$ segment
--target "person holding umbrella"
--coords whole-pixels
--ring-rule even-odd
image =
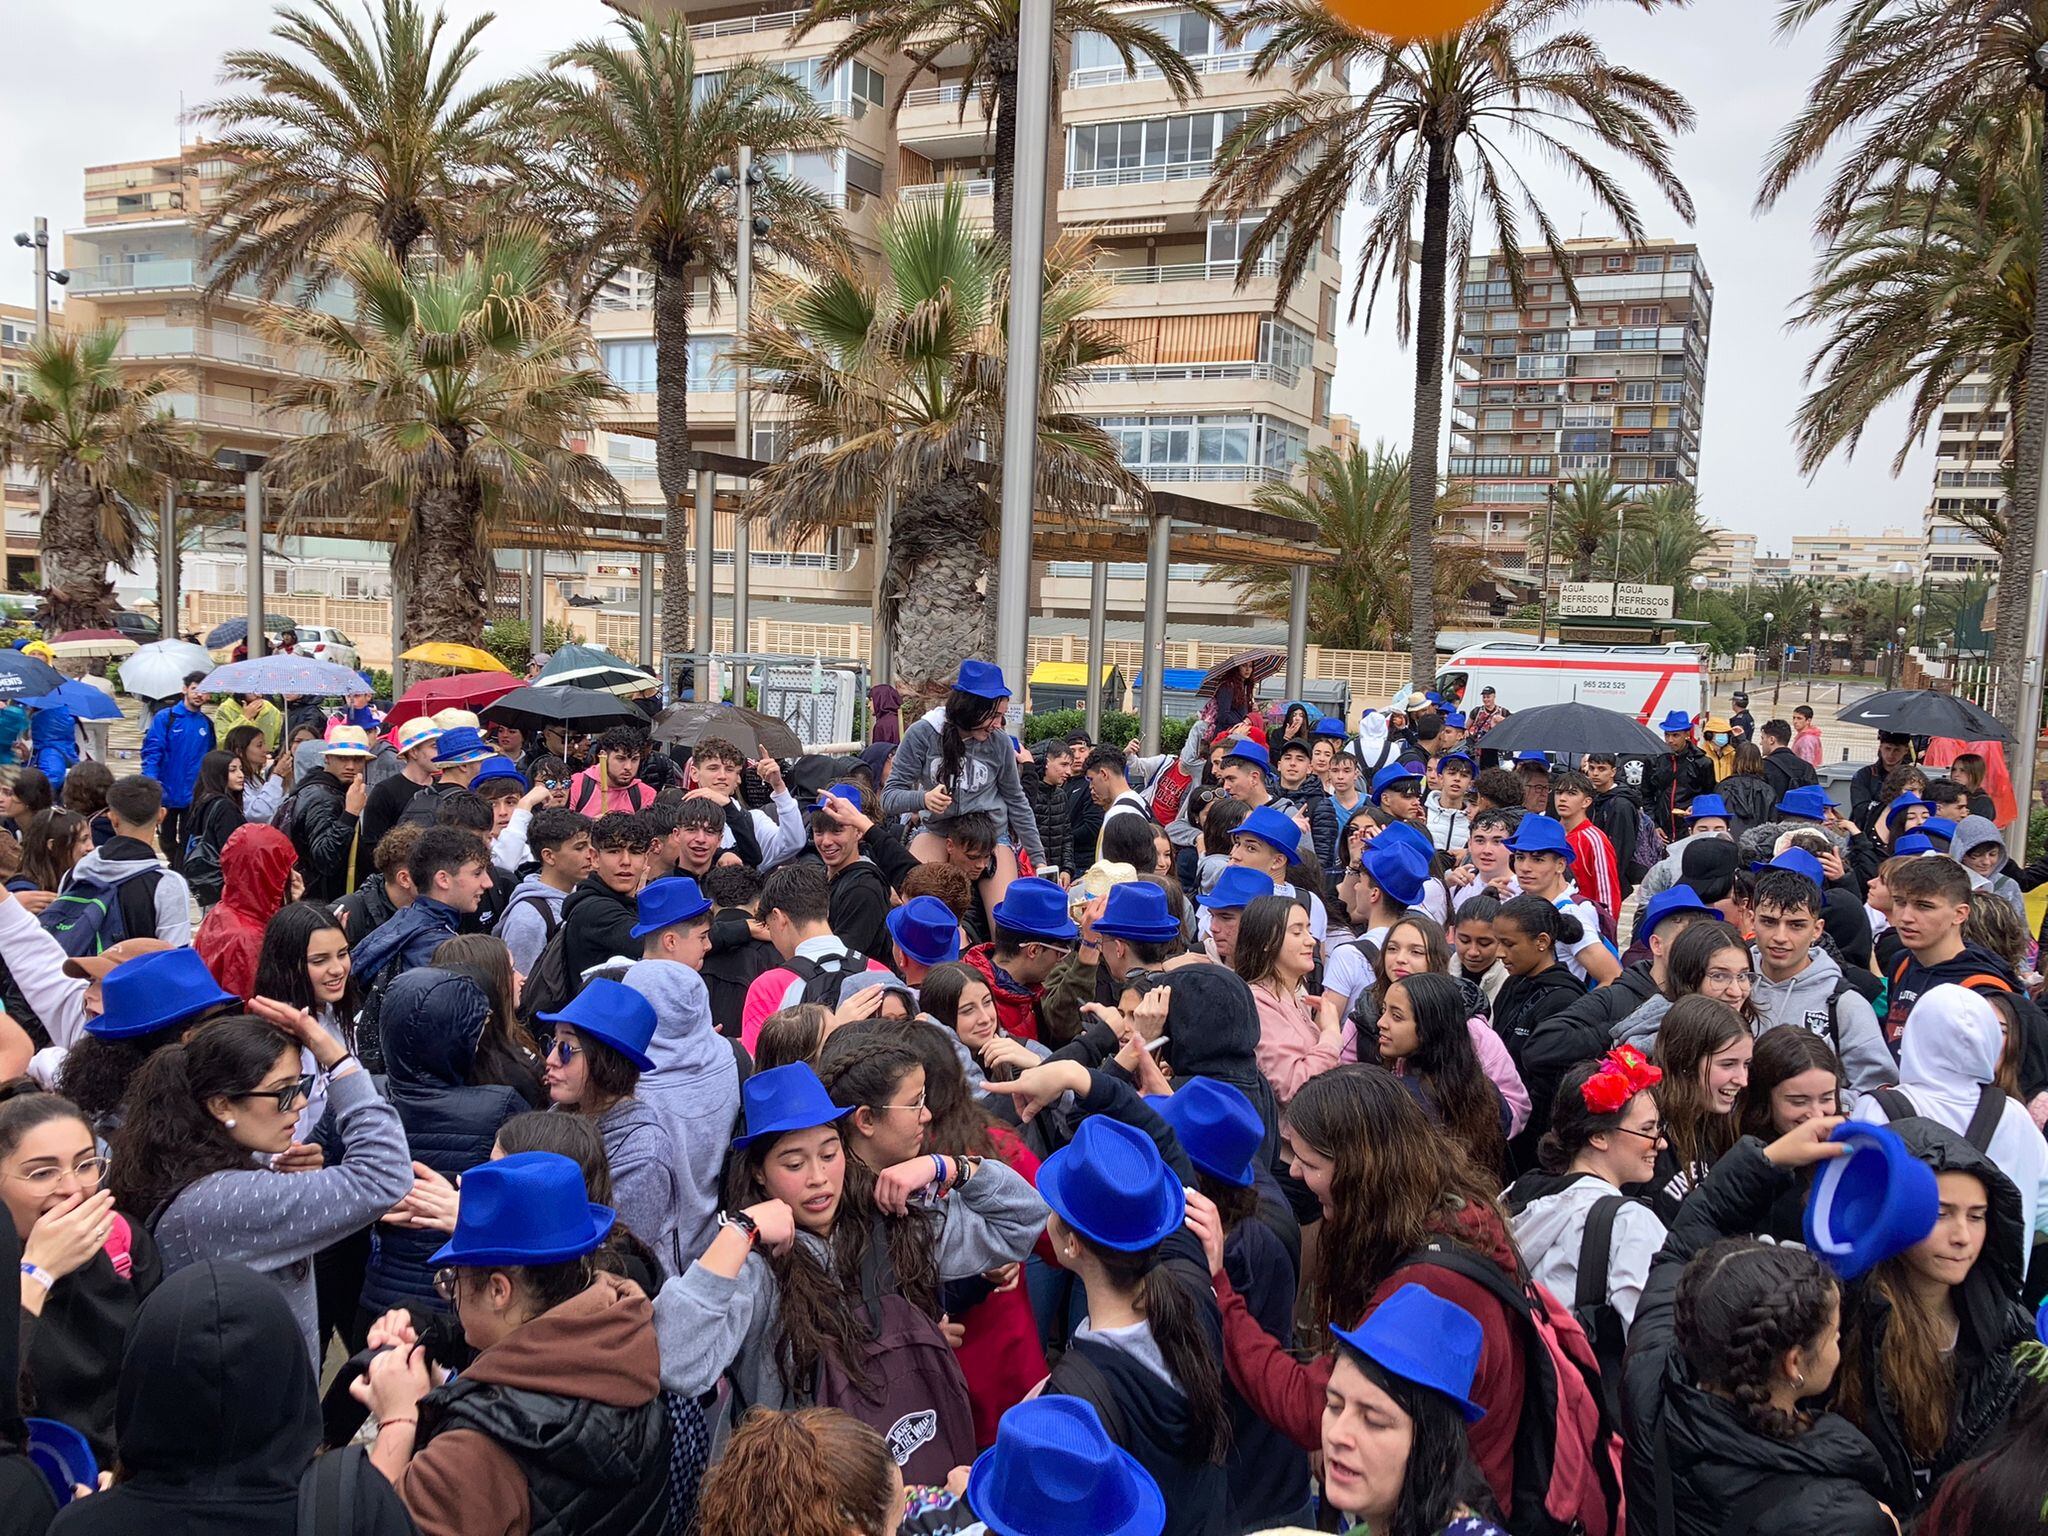
[[[204,695],[200,687],[207,674],[196,670],[185,675],[181,699],[152,718],[143,743],[142,773],[162,785],[165,812],[158,838],[172,869],[182,868],[185,816],[192,802],[202,761],[217,745],[214,723],[203,712]]]

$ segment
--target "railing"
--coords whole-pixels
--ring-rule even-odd
[[[1231,280],[1237,276],[1239,263],[1226,260],[1099,269],[1097,275],[1114,284],[1152,284],[1186,281]],[[1272,277],[1278,273],[1278,261],[1268,258],[1257,261],[1252,270],[1253,277]]]
[[[124,332],[116,355],[132,358],[194,357],[290,372],[316,374],[326,372],[326,361],[318,352],[281,345],[258,336],[193,327],[135,327]]]
[[[966,88],[963,82],[952,82],[908,90],[903,96],[902,105],[906,109],[914,107],[957,104],[966,96]]]
[[[1263,465],[1206,465],[1153,464],[1124,466],[1140,479],[1148,483],[1285,483],[1289,477],[1286,471]]]
[[[1213,159],[1196,162],[1135,166],[1068,172],[1065,182],[1066,188],[1117,186],[1206,179],[1212,175],[1214,167]]]
[[[1083,89],[1162,79],[1163,73],[1156,64],[1140,59],[1135,70],[1127,70],[1121,62],[1107,65],[1078,68],[1069,73],[1069,89]],[[1187,63],[1196,75],[1242,72],[1250,69],[1257,53],[1254,48],[1221,53],[1188,57]]]
[[[263,403],[221,397],[172,394],[160,397],[176,419],[207,425],[285,435],[301,434],[319,429],[319,424],[310,412],[275,410]]]
[[[988,178],[950,179],[901,187],[899,194],[900,200],[908,202],[942,200],[948,186],[957,186],[965,199],[993,197],[993,180]]]
[[[1079,370],[1081,381],[1094,384],[1210,380],[1249,380],[1277,382],[1288,388],[1297,387],[1300,370],[1281,364],[1242,360],[1216,363],[1110,365]]]
[[[72,268],[70,286],[73,292],[142,291],[200,286],[204,281],[195,262],[190,260],[162,260],[158,261],[117,261]],[[236,284],[236,292],[243,292],[242,285]]]
[[[694,41],[767,32],[788,32],[807,12],[798,10],[773,12],[701,23],[688,27],[688,36]]]

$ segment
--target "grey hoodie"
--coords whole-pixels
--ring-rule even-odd
[[[731,1043],[714,1029],[706,986],[698,972],[671,960],[638,960],[625,971],[623,982],[646,997],[656,1012],[656,1029],[647,1049],[655,1067],[641,1077],[636,1097],[664,1123],[674,1152],[673,1167],[679,1205],[673,1225],[684,1264],[703,1251],[715,1236],[722,1166],[739,1111],[739,1077]]]
[[[529,896],[536,898],[552,911],[553,927],[559,927],[563,905],[569,892],[548,885],[536,875],[529,875],[517,884],[507,902],[505,912],[494,930],[510,950],[514,967],[521,975],[531,975],[551,932],[551,925]]]
[[[690,1200],[676,1146],[664,1117],[637,1093],[616,1103],[601,1114],[597,1120],[613,1182],[613,1203],[620,1221],[655,1253],[665,1274],[679,1274],[695,1252],[685,1252],[680,1237],[681,1226],[688,1220]]]
[[[1960,862],[1970,851],[1995,844],[2003,855],[2005,848],[2003,836],[1993,822],[1983,816],[1969,815],[1958,821],[1949,849],[1950,855]],[[2001,870],[1987,877],[1971,871],[1973,888],[1986,888],[2009,903],[2019,915],[2023,925],[2030,926],[2024,898],[2016,881]]]
[[[1024,847],[1039,866],[1047,863],[1034,813],[1022,786],[1014,748],[1006,732],[998,730],[980,742],[968,742],[956,781],[947,786],[954,799],[949,815],[981,810],[994,816],[999,836]],[[924,813],[923,797],[936,782],[943,759],[941,743],[944,709],[936,707],[910,726],[896,752],[882,797],[882,811],[891,817]]]
[[[1613,1042],[1616,1046],[1633,1045],[1647,1055],[1653,1050],[1663,1017],[1671,1008],[1671,1000],[1660,991],[1647,999],[1614,1027]]]
[[[98,848],[81,858],[61,884],[67,890],[74,882],[89,878],[114,887],[145,873],[159,875],[153,894],[155,921],[154,932],[127,934],[133,938],[155,937],[174,947],[188,946],[192,943],[191,893],[183,877],[155,858],[108,856],[105,848]],[[129,847],[135,846],[133,840],[119,839]]]
[[[1814,947],[1806,967],[1786,982],[1775,983],[1762,976],[1761,951],[1752,951],[1759,976],[1751,999],[1758,1016],[1758,1031],[1781,1025],[1796,1025],[1830,1042],[1840,1058],[1854,1095],[1897,1084],[1897,1067],[1869,1001],[1843,983],[1840,964],[1824,948]]]

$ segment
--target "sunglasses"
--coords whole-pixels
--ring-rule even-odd
[[[443,1267],[433,1272],[432,1283],[436,1294],[443,1300],[451,1303],[455,1302],[459,1275],[459,1271],[453,1267]]]
[[[315,1081],[315,1074],[305,1073],[274,1089],[261,1089],[239,1096],[246,1099],[272,1099],[280,1111],[289,1111],[302,1101],[308,1098]]]
[[[559,1059],[565,1066],[582,1053],[579,1045],[557,1037],[552,1037],[546,1042],[543,1052],[543,1060]]]

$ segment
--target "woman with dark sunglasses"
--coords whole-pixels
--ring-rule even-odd
[[[409,1149],[397,1114],[379,1095],[360,1063],[307,1011],[256,997],[245,1015],[217,1020],[154,1052],[131,1079],[112,1153],[110,1181],[118,1210],[156,1236],[167,1274],[207,1259],[239,1262],[274,1278],[287,1294],[309,1355],[317,1360],[314,1255],[340,1237],[374,1222],[409,1192],[412,1182]],[[275,1162],[293,1146],[294,1128],[316,1075],[302,1070],[301,1050],[309,1051],[325,1084],[343,1154],[331,1165],[287,1174]]]

